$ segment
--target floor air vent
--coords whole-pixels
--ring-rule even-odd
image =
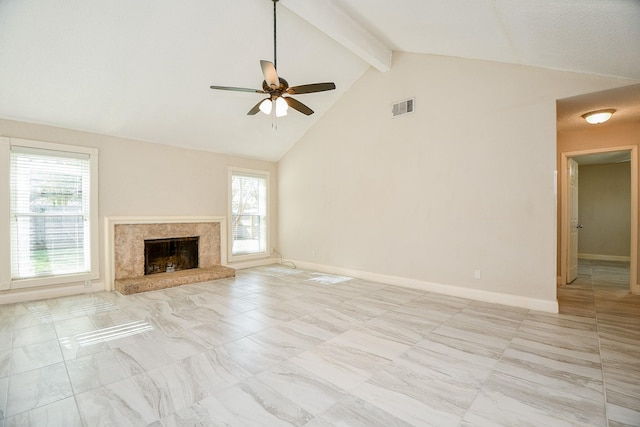
[[[414,112],[415,98],[412,98],[401,101],[392,104],[392,117],[396,117]]]

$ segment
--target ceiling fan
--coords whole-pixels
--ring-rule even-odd
[[[314,113],[312,109],[294,98],[285,95],[290,95],[305,94],[333,90],[337,87],[333,82],[317,83],[308,84],[290,87],[287,81],[283,78],[278,76],[276,69],[277,64],[276,47],[277,34],[276,15],[276,3],[280,0],[271,0],[273,4],[274,40],[274,63],[262,59],[260,63],[264,79],[261,90],[257,89],[223,86],[210,86],[211,89],[233,91],[258,93],[268,95],[268,97],[260,101],[252,108],[248,111],[247,115],[254,115],[261,111],[266,114],[271,114],[275,104],[275,113],[277,117],[286,116],[288,106],[306,115],[310,115]]]

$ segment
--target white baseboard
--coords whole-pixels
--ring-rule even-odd
[[[558,313],[559,309],[557,300],[553,301],[487,291],[437,283],[402,277],[349,269],[303,261],[293,260],[298,268],[314,270],[387,284],[399,286],[474,300],[511,306],[553,313]]]
[[[293,261],[298,268],[314,270],[392,285],[432,292],[480,301],[554,313],[558,312],[558,301],[551,301],[494,292],[424,281],[420,280],[344,268],[301,261]],[[104,290],[104,283],[92,283],[91,288],[85,288],[83,283],[57,287],[21,289],[0,292],[0,305],[30,301],[96,292]],[[276,258],[265,258],[265,259],[234,263],[228,266],[237,269],[242,269],[278,263]]]
[[[66,296],[77,295],[96,292],[104,290],[104,283],[100,282],[96,283],[92,282],[89,288],[85,287],[83,283],[79,283],[62,286],[57,286],[30,288],[25,288],[3,291],[0,294],[0,305],[9,304],[46,299]]]
[[[582,253],[578,253],[578,258],[582,259],[591,260],[614,261],[630,262],[630,256],[617,256],[613,255],[595,254]]]

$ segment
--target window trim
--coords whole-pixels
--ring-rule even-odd
[[[0,211],[0,242],[5,242],[0,244],[0,264],[8,266],[0,275],[0,289],[20,289],[41,286],[59,285],[68,284],[99,279],[99,262],[100,258],[99,251],[98,176],[98,149],[94,148],[15,138],[2,137],[0,143],[0,164],[6,172],[0,179],[0,188],[6,189],[6,199],[1,202],[7,208]],[[10,206],[10,160],[12,147],[16,147],[39,150],[56,151],[68,153],[89,155],[90,190],[89,199],[90,241],[90,272],[42,277],[15,279],[11,279]]]
[[[228,204],[227,239],[228,243],[227,248],[227,257],[230,262],[234,262],[266,258],[270,257],[271,225],[271,189],[270,172],[268,171],[229,166],[228,171]],[[233,223],[232,219],[233,215],[232,208],[232,176],[237,173],[238,174],[253,175],[257,177],[263,177],[266,181],[266,224],[265,251],[257,253],[237,255],[233,255]]]

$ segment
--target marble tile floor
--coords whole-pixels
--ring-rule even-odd
[[[536,312],[282,266],[270,266],[238,271],[238,277],[127,296],[105,292],[0,307],[0,426],[310,426],[640,426],[640,296],[628,295],[628,264],[588,261],[580,263],[579,280],[558,289],[561,314]]]

